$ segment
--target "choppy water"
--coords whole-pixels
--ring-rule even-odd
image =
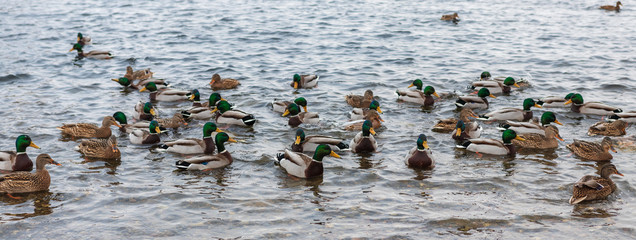
[[[587,101],[600,101],[635,111],[635,14],[628,2],[620,13],[597,10],[600,1],[507,1],[492,2],[348,1],[344,2],[302,1],[152,1],[131,3],[118,1],[10,1],[0,5],[0,76],[1,100],[0,150],[13,150],[15,136],[28,133],[42,149],[27,150],[32,159],[40,153],[48,153],[64,166],[47,166],[54,180],[48,192],[23,195],[22,201],[0,196],[0,232],[4,238],[58,238],[63,237],[108,239],[116,237],[297,238],[537,238],[634,238],[636,169],[631,150],[619,151],[612,161],[626,177],[615,177],[619,190],[607,200],[572,207],[567,203],[573,183],[583,175],[595,173],[596,164],[570,156],[564,144],[576,139],[601,139],[584,135],[588,127],[599,119],[557,110],[562,136],[567,140],[555,151],[521,154],[514,159],[476,156],[456,149],[449,135],[429,131],[434,120],[453,116],[452,98],[439,103],[437,108],[427,113],[415,105],[396,102],[395,88],[405,88],[415,78],[421,78],[441,92],[466,93],[466,86],[485,69],[498,76],[515,76],[530,79],[533,88],[491,101],[493,108],[518,105],[524,98],[582,92]],[[166,78],[176,88],[200,90],[204,99],[212,92],[207,85],[213,73],[242,80],[240,88],[220,93],[241,109],[255,114],[259,121],[253,129],[234,127],[225,129],[246,142],[226,146],[236,161],[227,168],[206,172],[176,171],[173,163],[182,157],[130,144],[123,133],[119,139],[122,161],[86,161],[73,149],[77,142],[62,141],[57,127],[63,123],[84,122],[100,123],[103,117],[121,110],[131,116],[135,102],[147,99],[147,93],[125,92],[109,78],[122,76],[128,64],[138,69],[150,67],[157,77]],[[321,124],[304,128],[310,134],[320,133],[351,139],[356,133],[340,130],[350,110],[342,98],[349,93],[359,94],[371,88],[381,101],[385,126],[377,131],[381,151],[372,155],[341,154],[343,159],[326,158],[324,178],[309,181],[293,179],[273,163],[273,156],[291,143],[295,131],[266,105],[275,98],[307,97],[310,110],[321,113]],[[438,163],[432,172],[407,169],[402,160],[420,133],[426,133]],[[86,49],[112,50],[116,55],[113,60],[73,60],[74,54],[67,53],[78,31],[92,36],[94,44]],[[318,88],[294,92],[289,86],[293,73],[316,73],[322,76]],[[162,138],[199,137],[203,122],[195,122],[187,127]],[[463,20],[457,25],[437,20],[441,15],[457,11]],[[158,104],[162,117],[190,104]],[[501,133],[486,125],[484,137],[499,138]]]

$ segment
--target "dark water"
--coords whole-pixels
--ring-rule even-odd
[[[600,101],[635,111],[636,28],[633,7],[627,3],[621,13],[598,11],[599,1],[513,1],[486,2],[353,1],[342,2],[280,1],[162,1],[129,3],[116,1],[11,1],[0,6],[0,74],[1,101],[0,150],[13,150],[15,136],[28,133],[42,149],[28,149],[31,158],[47,152],[64,166],[49,166],[53,182],[48,192],[23,195],[22,201],[0,196],[0,232],[4,238],[95,238],[99,239],[152,237],[259,238],[500,238],[634,238],[635,176],[634,151],[622,150],[611,160],[626,177],[614,177],[619,189],[608,200],[574,206],[567,204],[573,183],[583,175],[595,173],[597,164],[570,156],[565,144],[577,139],[601,140],[584,134],[589,126],[600,119],[556,110],[565,142],[556,151],[521,153],[514,159],[478,156],[455,149],[449,135],[430,132],[434,120],[454,115],[453,99],[442,100],[433,111],[423,111],[416,105],[396,102],[395,88],[405,88],[414,78],[421,78],[441,92],[467,93],[466,86],[486,69],[497,76],[514,76],[528,79],[533,87],[492,101],[493,108],[518,105],[525,97],[562,96],[572,91],[583,92],[586,101]],[[103,117],[119,110],[131,115],[135,102],[147,99],[147,93],[125,92],[109,78],[122,76],[128,64],[140,69],[150,67],[157,77],[166,78],[176,89],[199,89],[206,100],[211,92],[207,84],[213,73],[242,80],[240,88],[220,92],[239,108],[256,115],[259,121],[253,129],[234,127],[224,129],[245,142],[227,145],[235,160],[231,167],[207,172],[175,171],[174,162],[184,157],[129,144],[126,135],[119,137],[122,161],[86,161],[73,149],[78,143],[62,140],[57,127],[63,123],[86,122],[99,123]],[[372,88],[382,104],[384,123],[377,136],[381,149],[373,155],[341,154],[343,159],[325,158],[325,177],[309,181],[292,179],[272,161],[274,156],[292,142],[294,131],[266,105],[275,98],[307,97],[310,110],[321,113],[321,124],[304,127],[309,134],[326,134],[351,139],[356,133],[341,130],[348,117],[344,94],[359,93]],[[426,133],[438,163],[432,172],[407,169],[402,160],[420,133]],[[67,53],[78,31],[92,36],[94,44],[86,50],[112,50],[116,56],[113,60],[73,60],[74,54]],[[289,86],[293,73],[316,73],[322,76],[316,89],[293,91]],[[199,137],[204,122],[199,121],[161,138]],[[159,103],[160,115],[168,116],[190,103]],[[441,15],[458,11],[462,21],[457,25],[437,20]],[[501,137],[492,125],[486,125],[484,137]]]

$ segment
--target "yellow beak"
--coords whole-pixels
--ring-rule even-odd
[[[155,127],[155,131],[158,133],[161,133],[161,131],[159,127],[157,127],[159,126]]]
[[[215,107],[211,112],[212,113],[216,112],[217,110],[218,112],[218,108]]]
[[[438,98],[442,98],[435,92],[432,94]]]
[[[371,129],[369,130],[371,134],[376,135],[376,133],[373,128],[369,128]]]
[[[38,149],[39,149],[41,148],[34,143],[32,141],[31,144],[28,146]]]
[[[303,106],[304,111],[307,112],[308,112],[307,107],[305,106]]]
[[[230,142],[237,142],[237,141],[230,137],[228,140]]]
[[[154,109],[150,109],[150,111],[149,111],[151,115],[156,116],[156,113]]]
[[[195,96],[193,93],[189,98],[189,100],[194,100]]]
[[[556,133],[555,138],[561,141],[564,141],[564,139],[563,139],[557,134]]]
[[[407,88],[413,87],[414,85],[415,84],[410,84]]]
[[[491,94],[489,95],[491,98],[495,98],[497,97]]]
[[[518,88],[520,88],[520,86],[516,83],[515,83],[512,85]]]
[[[143,87],[143,88],[138,91],[140,92],[142,92],[148,89],[145,87]]]
[[[555,119],[554,123],[561,125],[564,125],[562,123]]]
[[[217,128],[216,131],[217,132],[221,132],[223,131]]]
[[[115,122],[113,122],[113,126],[114,125],[120,128],[122,127],[119,123]]]
[[[297,136],[295,142],[294,143],[298,145],[298,143],[299,145],[301,141],[301,137],[299,136]]]
[[[427,149],[429,149],[429,147],[426,141],[424,141],[422,145]]]
[[[526,140],[518,136],[516,136],[515,139],[518,140],[524,141]]]
[[[298,87],[298,83],[296,82],[294,82],[294,89],[297,89]]]
[[[282,116],[286,116],[290,114],[289,110],[285,110],[285,111]]]
[[[377,111],[378,113],[382,113],[382,111],[380,107],[377,107]]]
[[[541,108],[543,107],[535,103],[534,107]]]
[[[563,104],[566,105],[572,103],[572,100],[570,99]]]
[[[458,136],[458,138],[461,134],[461,128],[457,128],[456,131],[456,136]]]
[[[338,154],[333,151],[331,151],[330,156],[338,158],[341,158]]]
[[[119,79],[113,79],[115,78],[111,79],[113,81],[119,82]]]
[[[72,48],[67,52],[71,52],[76,49]]]

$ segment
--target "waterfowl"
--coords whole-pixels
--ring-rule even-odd
[[[180,139],[173,141],[169,141],[159,146],[169,152],[184,154],[213,154],[215,150],[215,143],[213,140],[216,136],[221,130],[217,128],[216,124],[208,122],[203,126],[203,139],[191,138]]]
[[[504,108],[491,112],[485,114],[476,119],[478,120],[499,121],[504,120],[527,121],[533,118],[533,113],[530,108],[534,106],[535,107],[541,108],[534,100],[530,98],[526,98],[523,102],[523,109],[515,108]]]
[[[636,112],[624,112],[620,113],[615,113],[610,115],[608,119],[608,121],[612,121],[619,120],[619,119],[625,122],[630,123],[636,123]]]
[[[622,112],[622,109],[610,106],[597,102],[591,102],[585,103],[581,94],[575,93],[572,98],[565,102],[564,105],[568,104],[573,103],[571,107],[571,111],[577,113],[597,115],[603,115],[603,116]]]
[[[317,135],[313,135],[305,136],[305,133],[303,129],[299,128],[296,132],[295,140],[291,147],[292,151],[296,152],[313,151],[315,150],[317,146],[322,144],[329,145],[333,149],[337,150],[341,150],[349,148],[349,145],[344,142],[344,140],[327,136]]]
[[[385,121],[380,117],[378,112],[376,111],[368,111],[363,120],[359,120],[351,121],[345,124],[344,129],[350,131],[358,131],[362,130],[362,127],[365,120],[370,120],[374,129],[377,129],[381,127],[381,122]]]
[[[572,196],[569,200],[569,203],[573,205],[579,203],[583,201],[589,201],[608,198],[607,197],[615,191],[617,187],[610,177],[613,174],[624,176],[623,174],[617,171],[616,167],[612,164],[606,164],[602,166],[600,173],[600,177],[591,175],[586,175],[576,182],[573,187]]]
[[[0,177],[0,193],[7,193],[10,198],[19,199],[21,198],[12,196],[13,193],[24,193],[41,191],[49,189],[51,179],[49,174],[45,167],[46,164],[62,165],[55,161],[47,154],[39,154],[36,160],[36,173],[26,172],[17,172],[1,176]]]
[[[490,73],[487,71],[485,71],[481,73],[480,78],[481,81],[486,81],[491,80],[491,76],[492,77]]]
[[[398,100],[415,103],[426,106],[426,107],[433,106],[435,101],[431,95],[433,95],[440,99],[440,97],[432,86],[426,86],[422,91],[423,84],[422,80],[416,78],[408,88],[416,85],[417,90],[396,90],[396,94],[398,94]]]
[[[221,78],[220,75],[215,73],[212,77],[210,82],[209,84],[213,90],[223,90],[236,88],[240,83],[238,80],[230,78]]]
[[[132,130],[136,128],[133,124],[128,124],[126,115],[122,112],[118,111],[113,114],[113,118],[119,123],[121,127],[119,128],[121,132],[129,133],[133,131]]]
[[[133,115],[133,118],[137,120],[144,120],[149,121],[153,120],[156,115],[156,111],[152,103],[148,102],[144,103],[140,101],[135,105],[135,111]]]
[[[563,104],[568,101],[575,93],[568,93],[564,98],[556,97],[552,96],[543,98],[537,101],[537,104],[542,106],[544,108],[563,108],[568,107]]]
[[[77,36],[77,43],[83,46],[92,44],[92,40],[89,36],[85,36],[81,33],[78,33]]]
[[[451,21],[457,24],[460,20],[458,13],[454,13],[452,14],[444,15],[439,19],[442,20],[447,21]]]
[[[121,157],[121,153],[117,146],[117,141],[115,136],[111,135],[108,139],[83,139],[77,149],[86,157],[90,158],[111,159],[117,159]]]
[[[189,158],[184,160],[180,160],[176,162],[176,167],[180,169],[195,170],[204,170],[224,167],[231,164],[233,161],[231,154],[225,149],[224,144],[226,141],[232,142],[236,142],[236,140],[232,139],[227,133],[223,132],[219,132],[215,137],[215,142],[218,153],[214,155],[211,154]]]
[[[372,91],[373,90],[365,90],[364,95],[360,95],[350,94],[345,96],[346,103],[355,108],[363,108],[369,106],[369,105],[374,99],[374,95]]]
[[[111,116],[107,116],[103,119],[101,127],[91,123],[62,124],[63,126],[56,128],[62,131],[62,135],[67,136],[73,138],[107,138],[111,136],[111,131],[110,126],[114,125],[121,128],[117,121]]]
[[[375,99],[370,103],[368,108],[354,108],[350,114],[350,119],[353,120],[357,120],[364,119],[366,115],[367,115],[369,111],[377,111],[378,113],[382,113],[379,102],[378,103]]]
[[[405,158],[405,164],[410,167],[414,168],[427,169],[432,169],[435,165],[435,161],[432,156],[432,152],[429,147],[427,143],[427,138],[424,134],[420,134],[418,138],[416,146],[411,149]]]
[[[41,148],[34,143],[32,141],[30,137],[26,135],[21,135],[16,138],[16,151],[0,151],[0,170],[7,171],[31,171],[33,168],[33,164],[31,160],[26,153],[26,147],[32,147],[37,149]]]
[[[582,158],[595,161],[610,161],[613,157],[609,152],[609,150],[616,152],[614,148],[612,140],[608,137],[604,137],[600,144],[599,143],[580,140],[574,139],[573,143],[565,146],[570,150],[576,155]]]
[[[180,126],[184,125],[184,126],[188,125],[188,124],[185,119],[189,115],[182,113],[184,112],[177,112],[170,118],[155,118],[154,120],[158,122],[161,130],[163,131],[170,128],[174,129],[178,129]],[[134,123],[134,124],[129,125],[128,124],[129,128],[138,129],[146,129],[149,127],[150,121],[142,120],[144,121],[139,121]]]
[[[284,113],[287,109],[287,107],[293,102],[291,101],[273,101],[272,103],[273,111],[275,112]],[[305,98],[304,97],[300,97],[295,99],[294,99],[293,103],[294,103],[303,108],[304,112],[308,112],[307,107],[307,102]]]
[[[190,109],[183,111],[182,112],[182,116],[183,114],[185,119],[191,119],[206,120],[210,119],[214,117],[214,113],[210,110],[214,110],[209,107],[211,106],[217,106],[218,102],[226,99],[223,99],[219,93],[212,93],[209,98],[208,102],[203,103],[202,102],[201,107],[193,107]]]
[[[80,58],[84,58],[84,57],[88,58],[101,59],[110,59],[112,58],[112,54],[108,51],[103,51],[95,50],[88,52],[87,53],[83,52],[83,47],[81,44],[77,43],[73,45],[73,47],[69,52],[76,50],[78,51],[78,57]]]
[[[160,134],[161,132],[158,122],[154,120],[152,121],[151,121],[149,125],[148,130],[142,129],[134,129],[129,135],[130,142],[133,144],[151,144],[160,142],[159,132]]]
[[[615,120],[617,121],[609,122],[601,121],[596,123],[590,127],[588,131],[588,135],[592,136],[596,135],[615,136],[621,136],[626,134],[626,130],[627,124],[625,121],[619,120]]]
[[[487,154],[496,155],[505,155],[512,156],[516,155],[516,150],[514,146],[511,141],[515,139],[523,141],[524,139],[520,137],[512,130],[506,129],[502,134],[502,141],[491,139],[480,138],[474,139],[470,139],[463,143],[459,148],[466,148],[466,150],[478,153],[479,154],[483,153]]]
[[[495,81],[481,81],[473,82],[472,84],[472,88],[474,89],[487,88],[490,92],[492,94],[500,94],[502,93],[507,94],[511,92],[511,86],[515,86],[517,88],[521,87],[515,82],[515,79],[511,77],[507,77],[503,82]]]
[[[153,82],[148,82],[143,88],[138,91],[141,92],[148,90],[150,93],[149,97],[151,101],[180,101],[188,99],[187,95],[192,93],[187,91],[172,89],[158,89],[156,84]]]
[[[111,80],[116,82],[125,87],[131,88],[134,89],[138,89],[143,88],[146,84],[150,82],[154,82],[157,86],[158,88],[162,89],[167,88],[167,83],[165,80],[161,79],[157,79],[151,78],[153,79],[139,80],[136,84],[131,80],[125,77],[121,77],[123,78],[111,79]]]
[[[295,74],[293,77],[293,81],[292,81],[291,85],[294,89],[305,88],[312,88],[316,86],[319,79],[319,75],[303,75]]]
[[[312,158],[302,153],[294,152],[287,149],[282,153],[277,154],[277,159],[281,167],[286,170],[287,173],[293,176],[301,178],[310,178],[324,175],[323,174],[323,158],[328,155],[333,157],[340,158],[340,156],[330,149],[329,145],[321,144],[316,149]]]
[[[228,102],[224,100],[220,100],[216,105],[214,110],[210,111],[215,113],[215,119],[217,124],[227,124],[245,126],[252,126],[255,124],[256,120],[252,114],[249,114],[239,110],[232,110],[231,106]]]
[[[139,80],[145,80],[149,79],[153,77],[154,72],[150,71],[150,68],[134,71],[133,70],[132,66],[127,66],[126,71],[126,75],[125,73],[124,78],[128,78],[132,81]]]
[[[462,121],[461,120],[456,123],[455,129],[451,134],[452,139],[453,139],[460,142],[466,141],[464,140],[479,138],[482,131],[482,127],[476,122],[470,122],[466,124]]]
[[[440,120],[434,125],[432,130],[438,132],[446,133],[451,132],[456,129],[456,126],[458,122],[458,118],[450,118],[446,119],[442,119]],[[464,108],[460,111],[459,116],[459,120],[463,121],[465,123],[470,123],[470,121],[469,117],[472,117],[477,118],[478,116],[472,111],[473,110],[468,108]]]
[[[513,144],[518,147],[530,149],[552,149],[558,147],[558,143],[557,139],[561,141],[564,141],[559,134],[559,131],[557,127],[552,125],[547,125],[544,130],[544,134],[531,133],[519,134],[519,136],[526,140],[521,141],[514,139],[512,141]]]
[[[496,98],[495,96],[491,94],[489,90],[486,88],[482,88],[477,92],[477,96],[460,96],[456,102],[456,106],[460,108],[481,109],[486,109],[490,106],[486,98],[487,97]]]
[[[352,152],[356,153],[367,152],[376,152],[378,146],[376,141],[374,137],[372,136],[376,134],[373,128],[372,124],[370,120],[364,120],[362,127],[362,131],[357,134],[351,141],[349,145]]]
[[[306,112],[300,112],[300,107],[294,103],[291,103],[283,114],[282,116],[285,116],[290,115],[289,120],[288,118],[288,123],[291,127],[295,127],[303,123],[308,124],[317,124],[319,121],[319,117],[318,113]]]
[[[599,9],[602,9],[610,11],[618,11],[616,12],[620,11],[620,6],[621,8],[622,4],[620,1],[617,1],[615,6],[609,5],[604,5],[599,7]]]

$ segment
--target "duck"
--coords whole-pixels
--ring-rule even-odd
[[[432,169],[435,165],[435,161],[432,155],[432,152],[429,147],[427,143],[427,138],[425,134],[420,134],[418,138],[416,146],[411,149],[408,153],[405,158],[405,163],[408,167],[422,169]]]
[[[585,114],[596,115],[600,115],[604,116],[623,112],[622,109],[616,107],[610,106],[597,102],[591,102],[585,103],[581,94],[575,93],[572,98],[565,102],[564,105],[568,105],[568,104],[572,103],[571,110],[572,112]]]
[[[458,99],[455,104],[459,108],[482,109],[488,109],[489,105],[488,101],[486,97],[496,98],[495,96],[491,94],[489,90],[486,88],[482,88],[477,92],[477,96],[462,96],[458,97]]]
[[[125,77],[121,77],[116,79],[114,78],[110,80],[117,82],[122,86],[128,88],[134,89],[138,89],[143,88],[146,84],[150,82],[154,82],[159,89],[164,89],[168,87],[168,83],[165,80],[161,79],[154,79],[139,80],[139,82],[135,84],[133,81]]]
[[[534,100],[530,98],[526,98],[523,102],[523,109],[515,108],[504,108],[491,112],[485,114],[476,119],[478,120],[499,121],[506,120],[523,121],[527,121],[533,118],[533,113],[530,108],[534,106],[534,107],[541,108]]]
[[[332,137],[319,135],[312,135],[306,136],[304,130],[299,127],[296,131],[295,140],[291,146],[291,150],[295,152],[306,152],[314,151],[318,145],[324,144],[329,146],[336,151],[339,151],[350,148],[348,144],[344,142],[344,140]]]
[[[487,71],[483,71],[480,75],[480,81],[487,81],[491,80],[491,74]]]
[[[320,121],[318,113],[306,112],[300,112],[300,108],[297,104],[293,103],[291,103],[283,114],[283,118],[285,116],[290,115],[289,119],[288,120],[288,125],[292,127],[296,127],[303,123],[308,124],[316,124]]]
[[[192,108],[201,107],[203,106],[200,99],[200,94],[198,90],[199,89],[192,89],[190,93],[188,99],[188,100],[192,102]]]
[[[609,152],[609,150],[616,152],[614,148],[612,140],[608,137],[604,137],[600,144],[599,143],[580,140],[574,139],[573,143],[566,145],[567,148],[572,151],[572,153],[580,157],[581,158],[596,161],[610,161],[613,157]]]
[[[553,122],[559,125],[564,125],[557,120],[554,112],[548,111],[543,113],[541,117],[540,122],[533,118],[533,121],[527,122],[523,122],[507,121],[499,125],[498,129],[504,131],[502,130],[509,129],[513,130],[519,134],[534,133],[544,135],[545,133],[545,127],[549,125]]]
[[[33,163],[26,153],[26,147],[32,147],[37,149],[41,148],[35,144],[28,135],[21,135],[16,138],[16,151],[0,151],[0,170],[5,171],[31,171],[33,168]]]
[[[408,87],[416,86],[417,90],[395,90],[398,95],[398,100],[402,101],[416,103],[428,107],[433,106],[435,101],[431,95],[433,95],[440,99],[440,97],[432,86],[427,86],[422,89],[424,83],[419,79],[415,79]]]
[[[609,163],[602,166],[600,172],[600,176],[588,175],[584,176],[574,184],[572,192],[572,196],[569,200],[570,204],[574,205],[584,201],[589,201],[603,199],[607,198],[611,194],[617,189],[616,185],[610,177],[613,174],[624,176],[623,174],[618,171],[614,165]]]
[[[158,89],[156,84],[153,82],[148,82],[143,88],[138,91],[141,92],[148,90],[150,93],[149,97],[151,101],[182,101],[188,99],[187,95],[191,94],[191,92],[187,91],[172,89]]]
[[[545,134],[530,133],[520,134],[518,135],[522,138],[526,140],[522,141],[514,139],[513,138],[512,142],[515,146],[523,148],[532,149],[553,149],[558,147],[558,143],[557,139],[561,141],[564,141],[560,135],[559,136],[559,131],[557,127],[553,125],[547,125],[544,130]]]
[[[291,85],[294,89],[305,88],[311,88],[316,87],[320,76],[316,75],[304,75],[294,74],[293,79]]]
[[[515,139],[523,141],[526,140],[516,135],[515,131],[508,129],[502,133],[502,141],[491,139],[480,138],[474,139],[470,139],[458,146],[460,148],[464,148],[469,151],[475,152],[478,154],[484,153],[494,155],[505,155],[512,156],[516,155],[516,150],[514,146],[511,141]]]
[[[214,118],[215,118],[217,124],[227,124],[252,127],[255,124],[256,120],[252,114],[249,114],[239,110],[235,110],[231,109],[231,105],[225,100],[220,100],[215,107],[211,112],[216,113]]]
[[[575,93],[569,93],[563,98],[552,96],[542,98],[537,101],[538,102],[536,103],[544,108],[563,108],[567,107],[567,106],[563,104],[568,101]]]
[[[72,45],[74,46],[68,51],[70,52],[76,49],[78,52],[78,58],[84,58],[105,59],[110,59],[113,57],[112,56],[111,52],[107,51],[94,50],[87,53],[83,52],[83,47],[81,44],[77,43]]]
[[[63,126],[56,128],[62,131],[62,135],[70,137],[74,139],[79,138],[106,138],[110,137],[112,133],[110,127],[110,126],[114,125],[121,128],[121,125],[111,116],[107,116],[103,119],[101,127],[91,123],[62,124]]]
[[[604,5],[599,7],[599,9],[602,9],[610,11],[618,11],[616,12],[620,11],[620,9],[622,5],[623,4],[619,1],[617,1],[615,6],[609,5]]]
[[[374,129],[377,129],[381,127],[381,122],[385,121],[380,117],[378,112],[376,111],[368,111],[364,118],[365,119],[359,120],[351,121],[345,124],[344,129],[350,131],[358,131],[362,130],[362,128],[364,121],[369,120],[370,120]]]
[[[215,143],[218,153],[213,155],[214,154],[207,154],[190,158],[184,160],[180,160],[176,162],[176,167],[180,169],[193,170],[206,170],[225,167],[225,166],[230,165],[233,161],[231,154],[225,149],[224,144],[226,142],[236,142],[236,140],[232,139],[227,133],[223,132],[218,132],[215,137]]]
[[[619,120],[618,120],[611,122],[601,121],[596,123],[589,128],[588,133],[589,136],[599,135],[612,136],[621,136],[626,134],[626,130],[627,124],[625,121]]]
[[[142,120],[149,121],[153,120],[156,115],[157,115],[156,110],[152,104],[153,103],[139,101],[135,106],[135,111],[133,115],[133,118],[137,120]]]
[[[212,77],[211,80],[209,84],[212,89],[216,91],[217,90],[222,90],[233,89],[237,87],[241,84],[238,80],[230,78],[224,78],[222,79],[219,74],[215,73]]]
[[[274,112],[283,113],[286,111],[289,104],[294,103],[303,108],[304,112],[308,112],[307,107],[307,100],[303,97],[299,97],[291,101],[286,101],[274,100],[272,103],[272,107]]]
[[[636,112],[631,111],[629,112],[624,112],[611,114],[608,118],[608,121],[615,121],[620,119],[621,120],[628,123],[636,123]]]
[[[118,129],[122,132],[127,133],[133,132],[131,131],[136,128],[134,125],[135,124],[128,124],[126,115],[122,112],[120,111],[113,113],[113,118],[119,123],[121,127]]]
[[[303,154],[305,153],[294,152],[286,148],[283,153],[277,154],[277,160],[280,166],[290,175],[300,178],[311,178],[318,177],[323,175],[323,158],[328,155],[333,157],[340,158],[338,154],[331,150],[330,145],[322,144],[316,147],[313,157]]]
[[[478,117],[474,112],[472,109],[467,108],[463,108],[460,112],[459,115],[459,119],[455,118],[442,119],[440,120],[434,125],[432,130],[436,132],[448,133],[453,131],[457,129],[456,126],[459,120],[463,121],[465,123],[469,123],[471,122],[469,118],[470,117],[478,118],[476,117]]]
[[[357,120],[364,119],[366,115],[367,115],[369,111],[377,111],[378,113],[382,113],[379,102],[375,100],[374,100],[370,103],[368,108],[354,108],[350,114],[350,120]]]
[[[373,128],[372,124],[370,120],[364,120],[362,127],[362,131],[357,134],[351,141],[349,145],[352,152],[356,153],[371,152],[376,152],[378,147],[377,143],[374,137],[372,136],[376,134]]]
[[[83,46],[92,44],[92,40],[91,37],[83,35],[81,32],[78,32],[77,37],[77,44],[79,44]]]
[[[451,134],[452,139],[461,142],[471,139],[479,138],[483,129],[482,128],[477,122],[470,122],[466,124],[461,120],[459,120],[456,125],[454,130]]]
[[[200,107],[193,107],[187,110],[181,112],[184,117],[186,119],[209,120],[215,116],[211,110],[210,106],[217,106],[220,100],[228,101],[226,99],[222,98],[220,94],[215,92],[210,95],[208,102],[202,103]],[[230,108],[231,110],[231,105]]]
[[[202,139],[192,138],[179,139],[177,140],[164,142],[164,144],[160,145],[160,148],[164,149],[169,152],[177,153],[182,154],[213,154],[215,150],[215,143],[213,139],[218,133],[222,132],[217,126],[217,125],[211,122],[206,122],[203,127],[203,135]]]
[[[111,135],[108,139],[84,139],[80,144],[77,149],[81,153],[88,158],[111,159],[118,159],[121,157],[121,153],[117,146],[117,141],[115,135]]]
[[[359,95],[351,94],[345,96],[346,103],[355,108],[363,108],[369,106],[369,105],[374,99],[374,95],[372,90],[366,90],[363,95]]]
[[[45,168],[45,164],[52,164],[60,166],[61,164],[55,161],[47,154],[40,154],[36,159],[36,172],[32,173],[27,171],[22,171],[0,176],[0,193],[7,193],[8,196],[15,199],[20,199],[20,197],[15,197],[10,194],[17,193],[24,193],[48,190],[51,180],[49,173]]]
[[[150,68],[134,71],[133,70],[132,66],[127,66],[126,71],[126,75],[125,73],[124,78],[128,78],[132,81],[139,80],[147,80],[152,78],[154,74],[154,72],[150,71]]]
[[[149,125],[148,130],[144,129],[134,129],[129,135],[130,142],[133,144],[152,144],[160,142],[159,132],[160,134],[161,132],[158,122],[156,120],[152,120]]]
[[[186,119],[188,115],[183,113],[184,112],[175,112],[171,118],[157,118],[153,119],[155,120],[159,123],[160,127],[161,130],[164,131],[170,128],[173,129],[177,129],[183,125],[183,126],[187,126],[188,124],[185,119]],[[146,129],[149,127],[150,121],[144,120],[143,121],[139,121],[134,123],[135,124],[127,125],[131,128],[136,129]]]
[[[511,86],[513,86],[517,88],[521,87],[516,83],[514,78],[512,77],[507,77],[503,82],[495,81],[481,81],[473,82],[472,84],[472,88],[474,89],[481,88],[485,88],[489,89],[490,93],[493,94],[508,94],[512,91]]]
[[[442,20],[447,21],[451,21],[455,23],[456,25],[460,20],[458,13],[454,12],[456,13],[445,15],[444,15],[439,19]]]

